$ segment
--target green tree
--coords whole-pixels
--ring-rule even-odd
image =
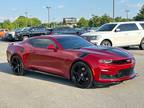
[[[77,22],[78,27],[88,27],[88,23],[89,21],[83,17],[81,18],[80,19],[78,23]]]
[[[0,29],[3,29],[3,23],[0,23]]]
[[[100,18],[99,16],[93,16],[89,21],[89,26],[92,27],[97,27],[101,25]]]
[[[41,21],[37,18],[29,18],[28,21],[28,26],[39,26],[41,23]]]
[[[134,18],[134,20],[139,21],[144,21],[144,5],[143,5],[139,12]]]
[[[14,29],[13,28],[13,26],[11,22],[9,21],[11,20],[4,20],[2,27],[2,28],[10,30]]]
[[[3,29],[7,29],[12,30],[13,29],[26,27],[33,26],[37,26],[41,25],[41,21],[37,18],[28,18],[24,16],[19,16],[16,20],[12,22],[9,20],[5,20],[1,23],[0,24],[0,28]]]
[[[28,18],[24,16],[21,16],[17,18],[13,23],[16,27],[14,28],[20,28],[33,26],[37,26],[41,24],[41,21],[37,18]]]
[[[27,18],[24,16],[20,16],[13,22],[16,26],[16,28],[21,28],[29,26],[28,25],[28,18]]]
[[[117,22],[125,22],[130,20],[128,19],[127,19],[120,17],[116,17],[115,20]]]
[[[113,21],[112,18],[105,14],[104,15],[100,17],[98,16],[94,16],[90,19],[89,24],[90,27],[98,27],[106,23],[112,22]]]
[[[102,25],[106,23],[112,22],[113,20],[111,17],[105,14],[104,15],[100,17],[100,25]]]

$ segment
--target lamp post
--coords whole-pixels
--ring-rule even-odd
[[[46,7],[48,14],[48,21],[47,19],[49,25],[50,21],[50,11],[51,7],[49,6]]]
[[[25,12],[26,24],[26,28],[28,25],[28,12]]]
[[[32,15],[29,15],[30,21],[30,26],[34,25],[33,24],[32,19]]]
[[[126,14],[126,18],[129,19],[129,14],[130,10],[126,9],[128,10],[125,10]]]
[[[92,19],[92,26],[93,28],[95,25]],[[93,14],[91,15],[93,20],[94,16],[95,17],[97,16]]]
[[[115,0],[113,0],[113,19],[115,19]]]

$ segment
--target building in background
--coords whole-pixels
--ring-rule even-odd
[[[63,23],[64,25],[72,27],[77,25],[77,18],[71,17],[67,18],[63,18]]]

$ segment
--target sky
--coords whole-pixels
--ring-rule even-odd
[[[28,17],[36,17],[43,21],[41,22],[46,22],[47,20],[47,11],[46,7],[49,6],[51,7],[50,12],[50,21],[63,21],[61,20],[65,17],[75,17],[79,19],[80,17],[91,18],[93,14],[94,15],[100,16],[106,14],[110,16],[112,16],[112,6],[113,0],[1,0],[0,13],[0,22],[1,22],[6,19],[10,19],[12,21],[16,19],[17,17],[22,15],[24,16],[26,12],[28,13]],[[143,3],[144,5],[144,0],[115,0],[115,16],[118,17],[122,17],[126,18],[126,14],[125,10],[129,10],[129,17],[131,18],[135,16],[139,11],[142,5]]]

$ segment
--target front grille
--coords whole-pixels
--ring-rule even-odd
[[[122,77],[129,76],[133,74],[134,70],[133,68],[129,68],[129,69],[120,70],[118,74],[117,73],[117,77],[120,77],[118,78]]]
[[[110,75],[102,74],[101,77],[103,79],[113,79],[120,78],[132,75],[134,73],[134,69],[132,68],[127,68],[129,69],[124,69],[119,71],[118,74],[114,75]]]
[[[115,60],[111,63],[115,64],[119,64],[117,65],[130,63],[132,62],[132,59],[126,59],[122,60]]]

